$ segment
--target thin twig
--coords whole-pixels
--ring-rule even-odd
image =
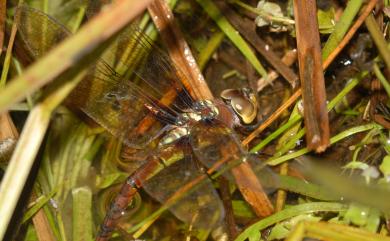
[[[6,0],[0,0],[0,57],[3,49],[4,40],[5,30],[6,8]]]
[[[242,142],[244,146],[249,144],[250,142],[277,119],[286,109],[294,103],[295,103],[301,94],[301,89],[298,89],[287,101],[283,103],[281,107],[280,107],[264,122],[254,131],[247,136]]]
[[[322,58],[323,60],[327,58],[331,51],[338,45],[341,40],[345,35],[349,28],[352,24],[355,17],[359,12],[364,1],[362,0],[349,0],[340,18],[337,23],[334,27],[334,29],[328,38],[323,47],[322,52]]]
[[[214,2],[221,10],[229,21],[252,45],[285,79],[294,87],[299,77],[286,65],[280,59],[273,51],[257,34],[255,30],[256,26],[253,22],[242,18],[237,15],[224,1],[218,0]]]
[[[10,64],[12,55],[12,51],[14,43],[17,30],[16,23],[16,21],[13,21],[11,32],[7,47],[5,59],[3,64],[2,73],[1,71],[0,87],[2,87],[5,85],[7,78]],[[22,4],[23,1],[19,1],[19,5]]]
[[[197,0],[197,1],[215,22],[231,41],[241,52],[247,59],[262,77],[266,77],[267,73],[263,66],[247,43],[229,22],[223,15],[222,13],[212,0]]]
[[[342,50],[348,43],[369,14],[370,14],[372,10],[375,6],[377,0],[371,0],[366,7],[355,23],[344,37],[339,46],[330,53],[327,59],[325,59],[322,65],[323,70],[326,70],[332,62]],[[254,131],[245,138],[243,142],[244,145],[247,145],[254,139],[264,130],[273,123],[276,119],[280,117],[284,111],[288,109],[292,104],[296,102],[301,95],[301,90],[300,88],[281,106],[263,123]]]
[[[279,73],[277,71],[273,70],[272,70],[268,73],[268,77],[267,79],[261,78],[257,81],[257,89],[258,93],[260,91],[268,85],[272,83],[275,79],[279,77]],[[290,66],[296,61],[297,57],[297,53],[296,49],[292,49],[287,51],[282,58],[282,62],[287,66]],[[295,83],[291,86],[295,87]]]
[[[359,17],[352,26],[342,40],[338,45],[328,56],[324,61],[323,64],[323,69],[325,70],[333,61],[342,50],[349,42],[351,40],[355,33],[362,24],[367,17],[371,12],[375,6],[377,2],[377,0],[370,0],[369,2]]]

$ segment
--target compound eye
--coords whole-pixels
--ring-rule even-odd
[[[255,118],[257,114],[257,110],[256,106],[251,103],[248,99],[240,97],[239,97],[232,99],[231,104],[231,105],[234,111],[240,118],[244,123],[245,124],[250,124]]]
[[[229,89],[225,90],[220,94],[226,104],[231,106],[231,107],[235,113],[240,119],[244,124],[249,124],[254,121],[257,115],[257,111],[258,107],[257,100],[255,93],[249,88],[243,88],[239,90],[235,89]]]
[[[227,89],[223,91],[222,91],[220,95],[223,100],[226,101],[232,100],[234,98],[241,95],[240,91],[236,89]]]

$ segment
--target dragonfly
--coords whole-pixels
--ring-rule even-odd
[[[192,89],[186,78],[186,74],[181,71],[163,50],[152,43],[150,39],[136,27],[131,26],[118,37],[117,42],[127,46],[131,53],[136,53],[139,58],[128,60],[131,64],[128,70],[119,73],[110,65],[125,66],[124,61],[106,61],[103,57],[92,67],[87,76],[70,95],[67,101],[78,106],[82,111],[129,147],[140,149],[150,148],[150,143],[157,141],[157,146],[150,153],[140,168],[130,175],[113,201],[102,223],[96,241],[108,240],[126,209],[139,189],[143,188],[153,197],[163,203],[177,194],[177,190],[189,183],[194,183],[203,178],[202,187],[194,189],[183,195],[177,203],[171,205],[170,209],[177,218],[198,227],[209,228],[220,223],[224,216],[224,209],[218,194],[209,178],[204,178],[205,174],[204,167],[221,171],[229,168],[232,163],[248,162],[255,168],[259,178],[265,178],[277,182],[275,174],[253,155],[249,154],[241,145],[239,137],[235,134],[234,127],[253,122],[256,116],[257,108],[254,93],[247,89],[225,91],[222,95],[224,100],[198,100],[191,95]],[[65,27],[53,18],[38,10],[25,6],[17,8],[16,18],[20,38],[33,57],[38,58],[62,40],[71,34]],[[234,181],[233,175],[227,171],[222,174],[230,180]],[[107,55],[119,55],[114,50]]]

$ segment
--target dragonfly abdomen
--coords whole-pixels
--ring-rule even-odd
[[[96,241],[108,241],[112,233],[117,225],[119,220],[125,213],[129,205],[145,181],[152,177],[153,175],[150,170],[155,170],[163,167],[163,166],[159,158],[152,155],[143,166],[127,178],[126,182],[122,185],[121,189],[113,201],[112,201],[108,211],[100,227],[99,233],[97,236]]]
[[[112,202],[108,211],[101,225],[99,233],[95,241],[105,241],[109,239],[117,224],[118,219],[124,215],[126,209],[136,193],[137,193],[139,188],[134,180],[133,176],[130,176],[126,182],[122,187],[120,191],[116,197]]]

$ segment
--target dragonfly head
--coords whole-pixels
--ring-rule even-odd
[[[252,123],[255,119],[257,115],[258,109],[258,104],[256,96],[254,92],[249,88],[244,88],[240,89],[226,89],[221,93],[221,97],[226,104],[231,107],[233,111],[239,118],[243,124],[248,124]]]

